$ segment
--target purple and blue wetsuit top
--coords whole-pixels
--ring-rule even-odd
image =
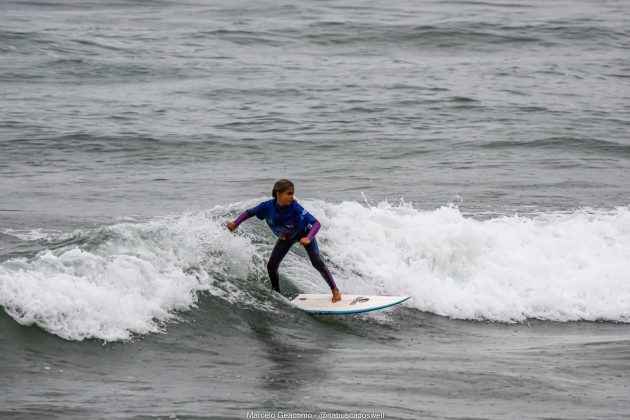
[[[332,290],[336,289],[336,285],[332,275],[319,255],[319,250],[315,236],[322,225],[295,200],[288,206],[279,206],[274,198],[261,203],[255,207],[244,211],[234,222],[238,226],[244,221],[254,216],[266,222],[276,236],[282,239],[277,242],[272,252],[268,265],[269,274],[274,290],[279,291],[279,280],[277,269],[280,263],[293,244],[305,236],[311,242],[305,246],[312,264],[319,272]]]
[[[267,224],[277,237],[283,237],[289,240],[296,239],[297,236],[306,231],[308,232],[306,236],[309,240],[313,240],[321,225],[318,221],[294,199],[290,205],[282,207],[277,204],[275,199],[262,202],[255,207],[245,210],[234,222],[237,226],[244,221],[254,216],[261,220],[265,220]]]

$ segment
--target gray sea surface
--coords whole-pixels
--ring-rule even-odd
[[[338,0],[316,1],[140,1],[4,0],[0,2],[0,377],[0,418],[253,418],[257,415],[365,418],[369,413],[389,419],[625,418],[629,415],[630,243],[630,10],[625,0],[581,1]],[[265,264],[275,240],[261,221],[247,221],[234,236],[223,228],[244,209],[268,198],[275,179],[292,179],[299,201],[321,221],[320,248],[344,293],[412,295],[407,304],[371,314],[335,317],[305,315],[269,292]],[[281,282],[286,292],[328,292],[297,245],[281,267]]]

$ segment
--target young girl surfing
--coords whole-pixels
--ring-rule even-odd
[[[294,185],[290,180],[282,179],[275,183],[272,192],[273,199],[261,203],[255,207],[244,211],[236,220],[227,224],[228,230],[233,231],[244,221],[254,216],[260,219],[264,219],[278,239],[272,251],[267,267],[273,290],[280,292],[278,269],[281,262],[294,244],[298,242],[305,247],[312,264],[320,273],[332,291],[332,302],[341,301],[341,294],[334,281],[332,275],[321,258],[315,236],[322,225],[294,199]]]

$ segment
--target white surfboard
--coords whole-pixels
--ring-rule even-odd
[[[305,312],[311,314],[323,314],[327,315],[348,314],[366,312],[377,310],[393,306],[402,303],[412,296],[380,296],[358,295],[342,295],[342,300],[338,302],[332,303],[331,298],[331,294],[300,294],[291,299],[291,303]]]

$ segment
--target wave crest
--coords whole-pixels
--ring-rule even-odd
[[[432,211],[420,211],[407,204],[396,206],[385,203],[370,207],[348,202],[335,206],[317,203],[325,219],[321,236],[327,243],[325,247],[336,266],[343,268],[347,278],[342,284],[348,291],[369,287],[372,292],[386,294],[413,294],[412,304],[420,310],[460,319],[487,320],[507,322],[523,321],[529,318],[558,321],[575,321],[580,320],[630,322],[630,263],[628,257],[630,246],[630,210],[623,207],[611,212],[583,210],[565,214],[542,214],[535,217],[506,216],[482,221],[463,216],[457,208],[446,207]]]

